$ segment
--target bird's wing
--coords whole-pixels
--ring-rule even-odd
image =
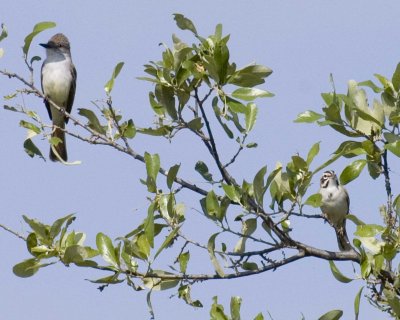
[[[50,104],[46,98],[44,100],[45,105],[49,115],[50,120],[52,120],[52,116],[50,106]],[[43,94],[45,95],[43,85],[43,68],[45,64],[43,62],[41,70],[41,85]]]
[[[70,89],[66,107],[66,111],[67,111],[69,115],[71,112],[74,100],[76,88],[76,85],[77,73],[74,65],[72,65],[72,76],[74,80],[75,81],[72,81],[71,87]],[[65,121],[67,124],[69,119],[67,116]]]

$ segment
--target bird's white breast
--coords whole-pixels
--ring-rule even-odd
[[[44,94],[50,98],[54,102],[61,107],[65,107],[65,105],[69,95],[70,88],[73,78],[70,67],[71,60],[66,59],[55,61],[48,61],[51,59],[46,59],[42,71],[42,83]]]
[[[342,222],[348,212],[348,205],[347,194],[341,185],[338,187],[334,186],[329,186],[326,188],[321,188],[320,192],[322,196],[322,203],[321,208],[322,212],[326,214],[330,222],[334,225],[339,226]]]

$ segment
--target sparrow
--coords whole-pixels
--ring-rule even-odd
[[[69,113],[71,112],[75,94],[77,73],[71,57],[70,47],[70,43],[68,39],[64,34],[57,33],[46,43],[39,44],[46,49],[46,58],[43,63],[41,71],[41,82],[42,88],[45,98],[44,102],[53,125],[52,138],[58,138],[58,144],[51,145],[50,154],[51,161],[67,161],[67,153],[64,128],[69,119],[65,114],[52,105],[49,101],[50,100],[62,109]]]
[[[352,247],[349,241],[346,230],[346,216],[349,212],[350,200],[347,190],[340,184],[336,175],[332,169],[328,171],[324,172],[320,180],[320,188],[319,192],[322,196],[321,210],[323,214],[334,229],[336,233],[338,245],[341,251],[348,251],[352,249]]]

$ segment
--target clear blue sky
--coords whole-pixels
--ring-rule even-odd
[[[161,56],[160,42],[171,43],[172,32],[190,42],[189,33],[178,30],[172,17],[172,13],[182,13],[194,21],[200,34],[212,34],[217,23],[223,23],[225,33],[230,33],[231,58],[242,65],[255,61],[274,69],[264,88],[275,93],[276,97],[259,102],[260,111],[256,127],[250,139],[258,142],[259,147],[240,158],[240,164],[233,169],[236,175],[250,179],[266,163],[271,169],[277,161],[287,162],[295,152],[305,155],[314,142],[321,141],[321,155],[316,159],[321,163],[337,146],[340,136],[330,129],[292,123],[298,113],[308,109],[318,110],[323,105],[319,94],[330,90],[329,74],[333,73],[338,91],[345,91],[348,79],[360,81],[372,78],[374,72],[390,76],[400,60],[399,31],[400,2],[396,1],[261,1],[92,1],[19,1],[3,0],[0,20],[9,28],[9,38],[0,44],[5,50],[5,56],[0,61],[0,68],[27,75],[22,58],[23,39],[38,21],[55,21],[57,26],[34,39],[30,53],[44,57],[44,50],[36,44],[47,41],[55,32],[64,32],[71,41],[73,59],[78,72],[78,83],[74,108],[93,108],[91,101],[104,98],[103,87],[117,62],[122,61],[126,63],[113,92],[114,104],[139,126],[149,126],[153,118],[147,95],[151,85],[135,79],[143,74],[142,65]],[[78,214],[73,228],[87,233],[87,242],[93,246],[96,232],[101,231],[113,237],[130,232],[146,213],[145,189],[138,181],[145,176],[144,165],[105,147],[91,146],[67,137],[70,160],[81,160],[83,165],[66,167],[26,156],[22,147],[26,131],[18,127],[20,115],[0,110],[0,191],[0,222],[21,232],[28,230],[21,218],[22,213],[48,223],[71,212]],[[306,319],[314,319],[330,309],[344,309],[344,319],[353,319],[353,299],[363,282],[342,284],[333,279],[327,262],[314,259],[306,259],[275,271],[239,280],[201,283],[193,287],[192,295],[203,302],[206,308],[194,310],[176,297],[170,298],[172,291],[152,294],[157,319],[207,319],[212,296],[216,294],[228,310],[230,295],[243,296],[242,319],[251,319],[259,312],[270,312],[274,319],[300,319],[302,312]],[[29,257],[23,242],[0,230],[1,271],[0,275],[1,291],[0,313],[2,319],[149,319],[144,293],[134,292],[125,285],[112,286],[100,293],[94,285],[84,280],[106,276],[87,269],[57,265],[41,270],[33,278],[21,279],[13,275],[11,266]],[[165,168],[181,161],[190,181],[201,181],[200,177],[190,172],[198,158],[209,162],[202,147],[194,148],[189,136],[181,136],[172,144],[139,135],[132,143],[138,152],[159,152]],[[384,203],[383,179],[372,182],[364,172],[362,177],[348,186],[351,197],[351,211],[367,222],[378,221],[378,206]],[[316,246],[336,249],[333,230],[319,222],[301,221],[296,234]],[[209,231],[194,227],[205,221],[191,208],[199,206],[192,196],[187,198],[188,231],[195,232],[195,237],[204,240]],[[385,319],[384,315],[376,311],[363,299],[361,307],[361,319]],[[19,100],[20,104],[25,104],[47,118],[45,107],[39,99]],[[21,85],[13,80],[0,78],[0,94],[5,95]],[[205,255],[193,269],[211,271],[212,266]],[[340,267],[352,276],[352,263],[340,263]],[[347,162],[334,163],[332,168],[340,173]],[[40,63],[35,68],[35,84],[39,85]],[[38,146],[47,154],[48,144],[38,139]],[[392,164],[394,180],[399,177],[398,165]],[[63,181],[61,187],[54,188],[57,181]],[[315,192],[318,188],[318,181],[314,181]],[[394,184],[395,194],[400,185]]]

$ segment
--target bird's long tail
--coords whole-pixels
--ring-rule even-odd
[[[52,135],[52,138],[58,138],[60,141],[56,144],[52,145],[50,149],[50,159],[53,161],[60,161],[60,157],[63,161],[67,161],[67,153],[65,136],[65,132],[58,127],[54,127]]]

